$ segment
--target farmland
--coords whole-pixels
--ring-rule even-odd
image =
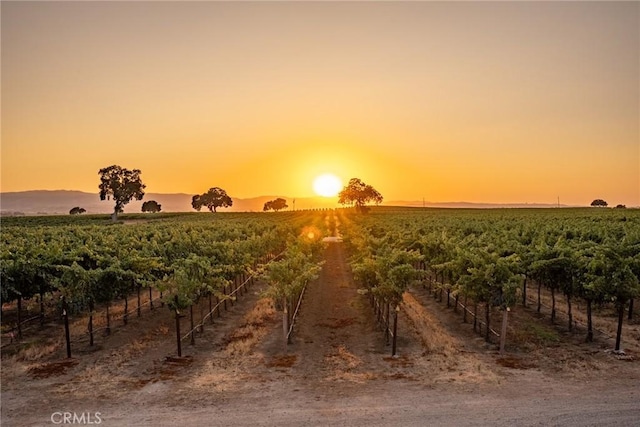
[[[3,218],[2,421],[8,425],[47,425],[54,410],[100,413],[103,425],[182,423],[192,425],[301,424],[386,424],[390,422],[453,424],[613,423],[629,425],[639,412],[637,384],[640,379],[640,326],[637,299],[640,234],[640,212],[633,210],[591,209],[498,210],[467,210],[374,208],[365,215],[347,209],[256,214],[197,214],[125,215],[114,225],[106,216]],[[67,357],[61,296],[68,314],[71,356]],[[321,243],[321,238],[340,233],[343,243]],[[391,341],[396,341],[396,357],[391,357]],[[397,314],[397,331],[390,328]],[[18,339],[17,322],[23,322]]]

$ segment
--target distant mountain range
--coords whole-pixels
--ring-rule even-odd
[[[114,205],[112,201],[100,201],[98,194],[66,190],[36,190],[30,191],[0,193],[0,214],[5,215],[39,215],[68,214],[70,209],[77,206],[83,208],[89,213],[111,213]],[[537,208],[558,206],[553,204],[486,204],[462,202],[449,202],[437,203],[417,201],[387,201],[383,205],[393,206],[467,208],[517,208],[522,207]],[[193,211],[191,204],[192,195],[181,193],[146,193],[143,201],[154,200],[160,204],[163,212],[178,212]],[[262,211],[265,202],[281,197],[287,200],[290,209],[294,208],[294,198],[282,196],[261,196],[247,199],[233,198],[233,207],[221,211],[237,212],[246,211]],[[295,209],[301,209],[332,208],[339,207],[336,199],[317,197],[308,197],[304,198],[295,198]],[[125,206],[125,213],[134,213],[141,212],[142,201],[132,201]]]

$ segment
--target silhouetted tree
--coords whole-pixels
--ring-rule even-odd
[[[622,209],[626,208],[626,205],[622,204],[618,204],[615,208],[618,209]]]
[[[161,205],[156,202],[157,201],[151,200],[150,201],[146,201],[143,203],[141,208],[142,212],[149,212],[153,213],[160,212],[161,210]]]
[[[383,196],[370,185],[366,184],[357,178],[351,178],[347,186],[339,193],[339,204],[348,204],[355,205],[358,210],[362,212],[366,211],[365,205],[369,202],[374,202],[376,205],[382,202]]]
[[[132,199],[141,200],[144,196],[144,190],[146,185],[142,183],[140,176],[141,172],[139,169],[130,170],[117,165],[113,165],[99,170],[101,182],[99,186],[101,200],[110,200],[112,197],[115,202],[114,211],[112,215],[113,222],[117,221],[117,214],[123,212],[124,205],[128,204]]]
[[[227,195],[226,191],[218,187],[209,188],[209,191],[201,195],[194,195],[192,198],[192,207],[199,212],[204,205],[212,212],[216,212],[217,207],[231,207],[233,202],[231,198]]]
[[[73,207],[69,212],[69,214],[74,215],[78,215],[86,212],[87,211],[83,208],[79,207]]]
[[[264,204],[263,211],[273,210],[277,212],[278,211],[284,209],[288,207],[286,200],[282,198],[278,198],[271,201],[269,201]]]
[[[601,199],[596,199],[592,201],[591,206],[596,207],[607,207],[608,205],[609,204],[605,201]]]

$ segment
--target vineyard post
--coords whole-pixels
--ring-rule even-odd
[[[66,347],[67,358],[71,358],[71,348],[70,335],[68,315],[68,305],[65,297],[63,295],[62,300],[62,314],[64,322],[65,333]]]
[[[393,330],[392,351],[392,356],[396,356],[397,340],[397,323],[398,313],[400,309],[398,305],[397,304],[394,310]]]
[[[111,331],[110,324],[110,314],[109,310],[110,306],[110,301],[108,301],[106,307],[106,329],[105,331],[106,335],[110,335]]]
[[[625,308],[623,303],[617,302],[618,308],[617,306],[618,314],[618,321],[616,337],[615,351],[620,351],[621,349],[621,340],[622,326],[624,314],[624,310]]]
[[[180,329],[180,316],[178,308],[178,296],[176,295],[174,296],[175,306],[175,315],[176,329],[177,343],[177,347],[178,357],[182,356],[181,342]]]
[[[43,286],[41,283],[40,288],[39,300],[40,306],[40,327],[44,326],[45,321],[44,304],[44,293]]]
[[[507,331],[508,314],[510,310],[507,306],[503,311],[503,319],[501,332],[500,339],[500,351],[499,349],[500,354],[504,354],[505,350],[506,335]]]
[[[141,286],[142,285],[138,284],[137,289],[137,317],[141,317]]]
[[[22,320],[21,316],[22,308],[22,299],[21,295],[18,295],[17,304],[17,328],[18,338],[22,338],[22,325],[21,327]]]
[[[94,304],[93,299],[89,299],[89,317],[88,330],[90,338],[90,346],[93,346],[94,344],[93,324]]]
[[[388,302],[386,305],[386,310],[385,329],[385,341],[388,346],[389,343],[389,334],[390,314],[390,305]]]
[[[286,297],[283,297],[283,328],[284,348],[286,352],[287,346],[289,344],[288,329],[288,318],[287,301]]]
[[[193,304],[191,304],[190,307],[190,345],[195,345],[194,326],[194,319],[193,308]]]
[[[212,324],[214,323],[213,319],[212,306],[212,294],[210,291],[208,296],[209,304],[209,311],[210,323]]]
[[[128,323],[128,294],[127,296],[125,292],[124,300],[125,298],[125,304],[123,317],[123,321],[125,325]]]

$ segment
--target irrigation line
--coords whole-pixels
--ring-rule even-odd
[[[472,316],[477,319],[477,323],[481,325],[485,325],[486,327],[486,322],[485,322],[477,316],[466,306],[461,302],[459,301],[456,303],[465,310]],[[496,336],[496,337],[500,337],[500,334],[492,328],[489,328],[490,332]],[[436,281],[431,281],[432,285],[434,283],[440,287],[444,287],[444,285],[443,284]]]
[[[608,339],[612,340],[614,337],[610,335],[606,332],[600,329],[594,327],[593,330],[599,333]],[[586,328],[588,328],[587,324],[574,318],[573,320],[574,324],[578,324]],[[564,316],[568,318],[568,314],[561,310],[556,309],[556,313]],[[537,299],[527,296],[527,300],[531,302],[536,304],[538,303]],[[541,302],[540,301],[540,305],[550,310],[553,308]]]
[[[290,324],[289,330],[287,334],[287,340],[288,340],[292,332],[295,321],[297,315],[306,289],[307,284],[306,282],[299,297],[297,305],[291,320],[291,326]]]
[[[250,276],[232,292],[228,294],[215,305],[210,312],[205,315],[198,324],[194,326],[194,328],[184,335],[181,339],[182,342],[199,328],[203,328],[205,322],[224,302],[226,300],[231,297],[236,293],[254,278],[258,276],[254,274]],[[274,257],[265,264],[267,265],[277,259],[283,255],[285,251],[283,250],[282,252]]]

